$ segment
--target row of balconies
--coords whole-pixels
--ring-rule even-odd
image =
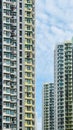
[[[3,109],[3,115],[6,116],[16,117],[16,108],[15,110],[7,109],[5,109],[7,108]],[[12,112],[12,113],[11,114],[11,112]]]
[[[34,65],[32,62],[27,63],[29,62],[25,62],[25,65],[35,66]]]
[[[5,75],[3,78],[3,80],[14,82],[18,81],[17,80],[16,78],[9,78],[11,77],[7,78]]]
[[[26,67],[25,69],[25,72],[29,72],[32,73],[33,72],[34,73],[32,69],[32,67],[29,71]]]
[[[28,120],[32,120],[30,121],[34,120],[35,116],[33,119],[32,113],[30,117],[26,116],[28,115],[26,113],[25,119]]]
[[[4,32],[3,36],[6,37],[11,38],[12,37],[16,37],[16,33],[13,29],[13,31],[9,32],[11,31],[4,31]]]
[[[27,97],[31,97],[27,94],[29,93],[31,96],[34,95],[35,91],[33,89],[32,87],[28,92],[28,89],[25,89],[26,96],[27,95],[29,96]]]
[[[33,5],[33,4],[32,0],[25,0],[25,5]]]
[[[11,117],[8,118],[8,121],[7,119],[8,115],[7,117],[5,116],[4,115],[3,122],[4,124],[8,123],[9,124],[16,124],[16,121],[11,122],[13,121],[11,121]],[[13,130],[15,130],[14,128]],[[15,126],[14,127],[15,129]],[[9,130],[10,130],[10,129],[9,128]]]
[[[14,100],[9,100],[5,98],[4,97],[3,102],[5,102],[16,103],[18,101]]]
[[[6,59],[11,61],[16,61],[16,54],[15,56],[16,52],[17,51],[12,51],[8,53],[10,53],[9,57],[8,55],[4,55],[3,59]],[[9,52],[7,51],[6,51],[7,53]],[[13,56],[15,57],[10,57]],[[14,63],[15,63],[16,62],[14,62]]]
[[[9,67],[4,67],[4,73],[10,73],[12,75],[16,75],[17,73],[16,74],[16,69],[10,69],[10,67],[8,68]]]
[[[32,44],[31,46],[28,50],[28,46],[26,49],[25,47],[25,52],[29,52],[34,54],[34,50],[32,50],[36,48],[35,47],[34,48]],[[28,43],[25,43],[25,45],[28,45]]]
[[[3,93],[5,95],[16,96],[16,89],[14,93],[8,92],[4,90]]]
[[[30,39],[34,39],[35,37],[36,36],[31,34],[29,35],[25,34],[25,38]]]
[[[35,93],[32,93],[29,95],[25,93],[25,99],[30,99],[28,98],[33,99],[35,95],[33,94]]]
[[[16,13],[15,16],[13,12],[11,15],[10,11],[6,13],[3,13],[3,17],[4,17],[7,18],[5,17],[9,18],[16,17]],[[6,22],[5,20],[4,22]]]
[[[32,21],[32,17],[31,19],[28,17],[26,17],[25,20],[25,25],[28,25],[34,27],[34,22]]]
[[[13,1],[9,0],[4,0],[3,3],[6,4],[7,3],[12,5],[16,5],[16,0]]]
[[[25,58],[30,59],[34,58],[33,57],[32,54],[29,53],[29,55],[27,54],[25,54]]]
[[[31,13],[33,9],[31,8],[33,7],[27,6],[29,7],[25,7],[25,12],[30,12]]]
[[[5,105],[3,105],[3,108],[7,110],[16,110],[16,106],[12,107]]]
[[[17,38],[16,37],[12,37],[4,35],[4,38],[9,39],[13,40],[11,41],[16,41]],[[4,41],[4,45],[8,45],[10,44],[6,42],[8,41]]]
[[[25,113],[30,113],[35,114],[35,110],[34,112],[31,108],[30,110],[25,109]],[[28,107],[30,108],[29,105]]]
[[[16,64],[12,65],[10,62],[10,59],[9,61],[7,58],[3,64],[3,66],[9,67],[12,66],[10,67],[16,69],[17,67],[17,65]],[[9,62],[7,65],[6,61],[8,60]]]

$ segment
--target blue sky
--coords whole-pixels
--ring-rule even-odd
[[[43,83],[48,82],[53,82],[54,76],[53,77],[54,63],[54,51],[55,45],[59,43],[60,42],[64,42],[66,40],[70,40],[72,38],[73,34],[73,0],[36,0],[36,101],[37,119],[37,130],[42,130],[41,126],[42,108],[42,91]]]

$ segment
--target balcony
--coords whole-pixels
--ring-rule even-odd
[[[10,61],[16,61],[16,57],[12,58],[11,57]]]
[[[29,12],[27,11],[32,12],[32,7],[25,7],[25,12]]]
[[[16,82],[17,81],[16,78],[12,78],[10,79],[12,82]]]
[[[17,68],[17,64],[11,65],[13,64],[9,65],[12,67],[10,68]]]
[[[28,0],[25,0],[25,4],[29,5],[27,4],[32,5],[33,1],[32,3],[32,0],[28,1],[30,0],[26,1]]]

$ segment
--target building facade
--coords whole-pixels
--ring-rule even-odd
[[[42,100],[43,98],[42,105],[42,109],[43,107],[42,112],[42,130],[54,130],[54,84],[52,83],[45,83],[43,89],[43,96]]]
[[[31,0],[0,0],[0,130],[35,130],[35,1]]]
[[[24,124],[25,126],[25,130],[35,130],[35,0],[24,0],[25,2],[25,8],[24,10],[25,14],[24,12],[25,20],[25,28],[24,26],[25,34],[25,43],[24,41],[25,47],[25,55],[24,59],[25,59],[24,65],[25,65],[24,71],[25,75],[24,76],[25,80],[24,84],[25,88],[24,92],[25,91],[24,99],[25,101],[24,107],[25,107],[24,111],[25,117],[24,115],[25,120]]]
[[[56,111],[55,116],[56,121],[55,124],[55,130],[72,130],[73,128],[73,43],[70,41],[65,42],[64,44],[60,44],[56,46],[55,51],[55,60],[54,64],[55,63],[54,71],[55,87],[55,113]]]

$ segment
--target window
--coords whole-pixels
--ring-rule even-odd
[[[6,95],[6,100],[10,100],[10,96]]]
[[[9,124],[6,124],[6,128],[9,128]],[[8,120],[7,119],[7,121],[8,121]]]
[[[20,17],[20,22],[22,22],[22,17]]]
[[[8,67],[7,67],[4,69],[8,72],[10,72],[10,68]]]
[[[29,77],[32,75],[28,72],[27,75]]]
[[[27,26],[27,30],[30,30],[30,26]]]
[[[10,103],[6,103],[6,107],[10,107]]]
[[[20,79],[20,84],[22,84],[22,79]]]
[[[22,70],[22,66],[20,64],[20,70]]]
[[[4,53],[5,56],[9,58],[10,58],[10,54],[8,53]]]
[[[31,91],[31,87],[29,86],[27,86],[27,90],[28,92]]]
[[[10,32],[7,32],[6,30],[6,36],[10,36]]]
[[[6,88],[6,92],[9,93],[10,93],[10,89],[8,88]]]
[[[29,84],[33,83],[32,82],[32,80],[30,79],[26,79],[28,80],[24,80]]]
[[[22,24],[20,24],[20,29],[22,29]]]
[[[22,59],[20,57],[20,63],[22,63]]]
[[[9,46],[8,46],[6,46],[6,50],[8,50],[9,52],[10,48]]]
[[[10,43],[10,39],[6,38],[4,38],[4,40],[6,43]]]
[[[32,34],[29,32],[27,32],[27,36],[30,36]]]
[[[30,39],[27,39],[27,43],[30,43]]]
[[[30,23],[30,19],[27,19],[27,23]]]
[[[22,91],[22,86],[20,86],[20,91]]]
[[[27,104],[31,104],[31,100],[28,99],[27,102]]]
[[[27,107],[27,111],[31,111],[31,109],[28,105]]]
[[[20,105],[22,105],[22,100],[20,100]]]
[[[13,115],[14,115],[14,111],[11,111],[10,114]]]
[[[30,16],[30,12],[27,12],[27,16]]]
[[[27,70],[30,70],[32,68],[29,66],[27,66]]]
[[[22,114],[20,114],[20,119],[22,119]]]
[[[10,117],[6,117],[6,121],[10,121]],[[9,127],[8,126],[8,128],[9,128]]]
[[[20,45],[20,49],[22,49],[22,45]]]
[[[22,126],[22,122],[20,122],[20,128]]]
[[[20,93],[20,98],[22,98],[22,93]]]
[[[30,126],[29,128],[28,126],[27,130],[31,130]]]
[[[20,36],[22,36],[22,31],[20,31]]]
[[[13,103],[9,105],[11,106],[9,107],[14,108],[14,104]]]
[[[22,112],[22,107],[20,107],[20,112]]]
[[[20,38],[20,43],[22,43],[22,38]]]
[[[31,121],[27,121],[27,124],[30,125],[31,123]]]
[[[22,98],[22,93],[20,93],[20,98]]]
[[[10,19],[8,18],[6,18],[6,22],[10,22]]]
[[[27,113],[27,117],[30,118],[31,118],[31,114],[29,113]]]
[[[6,3],[6,8],[9,8],[10,6],[10,4]]]
[[[27,0],[27,3],[30,3],[30,0]]]
[[[22,56],[22,51],[20,51],[20,56]]]
[[[6,114],[10,114],[10,110],[6,110]]]
[[[20,72],[20,77],[22,77],[22,72]]]
[[[29,93],[27,93],[27,97],[31,97],[31,94]]]
[[[22,10],[20,10],[20,15],[22,15]]]
[[[21,4],[20,2],[19,7],[22,8],[22,3]]]

